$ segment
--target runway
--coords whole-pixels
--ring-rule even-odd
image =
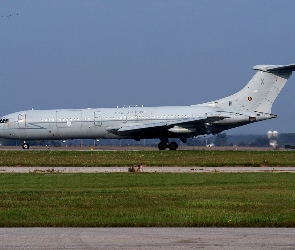
[[[0,240],[1,244],[0,249],[86,249],[131,249],[167,249],[171,250],[176,249],[237,249],[241,250],[254,249],[294,249],[295,243],[295,229],[291,228],[0,228]]]
[[[237,172],[241,173],[252,172],[295,172],[295,167],[147,167],[145,166],[140,169],[140,172],[153,173],[217,173],[228,172],[232,173]],[[128,172],[128,167],[0,167],[0,173],[54,173],[114,173],[119,173]],[[135,166],[135,170],[137,169]]]

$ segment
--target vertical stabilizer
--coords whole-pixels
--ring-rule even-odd
[[[230,109],[237,110],[254,112],[254,111],[266,113],[271,113],[272,105],[276,98],[295,69],[295,64],[289,65],[259,65],[252,68],[258,71],[243,89],[236,93],[232,95],[212,102],[206,103],[206,105],[217,107]]]

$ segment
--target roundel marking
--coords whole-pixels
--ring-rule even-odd
[[[250,96],[248,96],[248,101],[252,101],[252,97]]]

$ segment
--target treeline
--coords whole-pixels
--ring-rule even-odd
[[[283,147],[286,145],[295,145],[295,133],[281,133],[276,137],[268,138],[267,135],[256,135],[252,134],[244,135],[240,134],[232,135],[228,135],[225,133],[221,133],[216,135],[210,136],[203,136],[195,138],[188,139],[186,145],[189,146],[230,146],[253,147],[269,147],[271,139],[277,142],[278,147]],[[68,140],[64,141],[60,140],[52,140],[36,141],[38,140],[29,141],[30,146],[61,147],[67,146],[67,147],[100,146],[154,146],[156,147],[159,142],[159,139],[148,139],[137,141],[130,139],[114,140],[116,139],[103,139],[97,140],[85,139],[81,140],[75,139],[77,140]],[[24,142],[20,140],[0,139],[0,145],[5,146],[21,146]],[[181,145],[181,141],[178,139],[172,139]]]
[[[277,147],[283,147],[286,145],[295,145],[295,133],[282,133],[277,136],[279,137],[272,137],[270,138],[266,135],[257,135],[251,134],[243,135],[239,134],[233,135],[228,135],[225,133],[221,133],[214,136],[200,138],[196,138],[188,141],[187,145],[202,146],[206,146],[210,145],[219,146],[230,146],[253,147],[269,147],[271,141],[276,141]]]

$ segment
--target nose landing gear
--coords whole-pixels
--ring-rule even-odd
[[[29,144],[24,141],[24,142],[22,146],[23,149],[29,149]]]

